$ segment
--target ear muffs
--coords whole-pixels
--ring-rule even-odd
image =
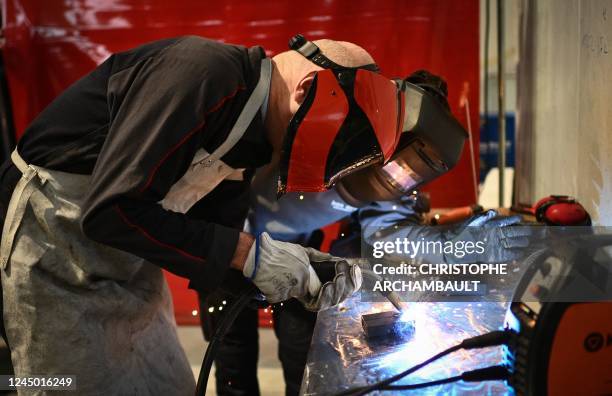
[[[535,205],[535,216],[537,221],[550,225],[556,226],[560,225],[585,226],[591,226],[591,220],[590,216],[583,206],[572,197],[564,195],[552,195],[542,199]]]

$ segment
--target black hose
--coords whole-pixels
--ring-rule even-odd
[[[388,385],[380,389],[383,390],[412,390],[426,388],[460,381],[475,382],[479,382],[499,380],[508,380],[510,373],[508,367],[501,365],[497,365],[464,372],[460,375],[432,381],[414,384],[396,385]]]
[[[455,382],[459,381],[463,378],[459,375],[459,376],[450,377],[442,379],[426,382],[414,384],[398,385],[389,385],[381,388],[380,390],[412,390],[419,389],[441,385]]]
[[[208,380],[214,359],[219,345],[227,333],[234,321],[241,312],[250,302],[259,290],[253,285],[240,294],[224,316],[211,339],[206,351],[199,374],[196,389],[196,396],[205,396]]]
[[[388,378],[380,381],[373,384],[349,389],[334,395],[337,396],[362,396],[377,390],[407,390],[444,384],[460,380],[469,381],[484,381],[498,379],[506,379],[508,376],[508,372],[505,366],[494,366],[463,373],[461,376],[455,377],[418,384],[390,386],[391,384],[415,372],[437,360],[454,352],[463,349],[475,349],[501,345],[506,345],[513,340],[516,334],[512,331],[506,330],[498,330],[465,339],[459,344],[453,346],[410,368]]]
[[[336,394],[336,396],[360,396],[382,388],[411,374],[439,359],[456,351],[461,349],[461,345],[459,344],[449,348],[414,366],[400,373],[371,385],[368,385],[357,388],[353,388]]]

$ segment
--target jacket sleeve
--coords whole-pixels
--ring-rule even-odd
[[[88,194],[84,202],[81,226],[84,234],[94,241],[134,254],[176,274],[191,279],[190,287],[201,290],[214,289],[225,277],[238,240],[238,230],[200,220],[191,219],[183,214],[165,210],[159,203],[171,187],[188,169],[195,153],[199,149],[213,128],[208,124],[215,114],[245,87],[238,71],[234,74],[229,69],[219,77],[219,65],[207,67],[205,63],[184,52],[176,52],[166,49],[166,53],[150,58],[131,68],[117,72],[109,79],[108,92],[109,109],[111,115],[108,134],[95,165]]]

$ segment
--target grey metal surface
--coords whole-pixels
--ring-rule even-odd
[[[369,344],[365,339],[360,320],[361,314],[394,309],[390,303],[362,303],[360,294],[337,307],[319,313],[302,385],[301,394],[306,395],[332,395],[350,387],[365,385],[400,372],[469,337],[499,328],[503,323],[506,307],[504,303],[405,303],[406,319],[415,321],[415,333],[396,344],[389,342],[376,345]],[[500,363],[503,357],[500,346],[481,350],[459,351],[432,364],[398,383],[414,383],[448,377],[466,371]],[[444,385],[418,391],[410,391],[411,395],[437,394],[452,395],[501,395],[513,393],[501,380],[482,383],[459,383]],[[384,392],[385,395],[401,393]]]

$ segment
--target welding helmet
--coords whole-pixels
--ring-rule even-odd
[[[290,122],[281,153],[280,174],[278,190],[279,194],[292,191],[307,192],[325,191],[335,184],[339,193],[348,203],[355,204],[364,202],[396,199],[412,189],[445,173],[458,162],[467,133],[451,115],[446,102],[446,84],[437,84],[424,72],[418,72],[403,80],[391,80],[379,74],[377,65],[373,64],[352,68],[338,65],[323,55],[317,45],[296,34],[289,42],[289,47],[324,69],[315,74],[312,84],[303,102]],[[438,100],[440,95],[444,97],[443,101]]]
[[[396,149],[390,160],[384,163],[375,165],[346,176],[336,186],[336,190],[347,203],[357,206],[374,201],[386,201],[395,200],[447,172],[455,166],[459,160],[468,134],[463,127],[452,115],[446,99],[447,95],[446,83],[440,78],[421,70],[402,80],[394,80],[402,98],[400,102],[403,106],[401,131]]]
[[[279,184],[278,189],[279,195],[286,192],[314,192],[325,191],[343,177],[357,170],[389,160],[394,153],[399,141],[403,107],[397,104],[401,97],[395,83],[379,74],[377,65],[373,64],[352,68],[338,65],[322,54],[317,46],[299,34],[290,39],[289,47],[324,69],[315,73],[312,83],[302,103],[291,120],[284,141],[281,155]]]

